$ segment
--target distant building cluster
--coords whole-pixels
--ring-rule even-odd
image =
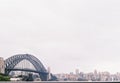
[[[72,72],[68,74],[55,74],[55,75],[58,79],[60,81],[120,81],[120,73],[112,74],[111,74],[108,72],[107,71],[103,72],[97,72],[97,70],[96,70],[93,72],[88,73],[80,72],[79,71],[77,68],[75,75],[73,72]]]

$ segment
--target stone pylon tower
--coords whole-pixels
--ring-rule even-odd
[[[46,79],[50,80],[51,78],[51,70],[49,66],[48,69],[48,78]]]
[[[4,60],[1,56],[0,59],[0,73],[4,74],[5,72],[5,67]]]

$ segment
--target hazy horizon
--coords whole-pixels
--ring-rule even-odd
[[[120,37],[119,39],[120,33],[120,1],[118,0],[33,0],[0,0],[0,47],[1,45],[0,57],[4,57],[4,59],[17,54],[24,54],[26,53],[31,54],[39,58],[46,68],[51,66],[51,72],[54,73],[64,73],[75,72],[75,69],[79,69],[79,71],[87,72],[94,71],[95,68],[99,71],[108,71],[112,73],[119,72],[120,66],[119,68],[120,51],[119,53],[120,47]]]

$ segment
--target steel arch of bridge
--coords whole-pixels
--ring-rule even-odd
[[[35,56],[28,54],[17,54],[19,55],[15,55],[5,60],[5,73],[7,74],[11,73],[9,72],[15,69],[14,68],[17,64],[23,60],[25,60],[25,59],[29,61],[31,63],[32,63],[36,70],[36,72],[38,72],[40,76],[41,80],[46,81],[47,79],[48,72],[47,71],[43,65],[40,61],[40,60],[35,57]]]

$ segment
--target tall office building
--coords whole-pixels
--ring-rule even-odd
[[[75,72],[77,76],[79,73],[79,69],[76,69]]]
[[[3,73],[4,75],[5,71],[5,67],[4,60],[1,56],[0,58],[0,73]]]

